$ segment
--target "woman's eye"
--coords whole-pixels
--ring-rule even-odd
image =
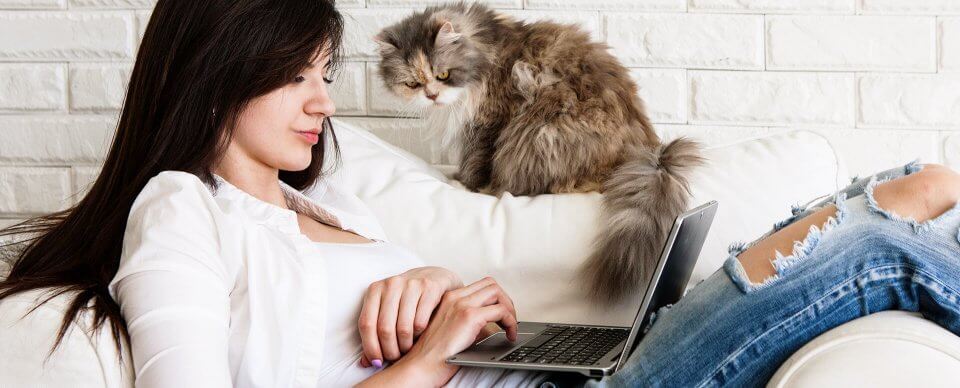
[[[405,85],[410,88],[417,88],[419,85],[419,83],[417,82],[405,82]]]
[[[334,81],[332,79],[325,77],[324,76],[323,81],[328,84],[332,84]]]
[[[301,75],[294,77],[294,82],[299,83],[303,82],[305,81],[305,77]]]
[[[443,80],[447,80],[449,77],[449,71],[445,71],[436,76],[437,79],[443,81]]]

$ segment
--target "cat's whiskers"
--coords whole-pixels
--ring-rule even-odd
[[[415,99],[412,99],[405,101],[403,105],[396,110],[395,114],[394,119],[403,119],[412,117],[417,118],[422,117],[423,113],[423,108],[418,105]]]

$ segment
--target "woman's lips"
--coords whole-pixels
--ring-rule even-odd
[[[298,134],[304,139],[311,144],[315,144],[318,143],[319,137],[320,136],[316,133],[303,131],[298,131]]]

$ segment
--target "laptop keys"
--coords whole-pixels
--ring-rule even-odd
[[[602,328],[571,326],[552,326],[537,336],[509,354],[501,358],[500,361],[542,364],[558,364],[591,365],[625,339],[629,333],[628,329],[614,328]]]

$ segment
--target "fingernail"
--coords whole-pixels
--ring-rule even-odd
[[[378,369],[382,368],[383,365],[381,360],[379,359],[375,359],[371,361],[371,363],[374,367]]]

